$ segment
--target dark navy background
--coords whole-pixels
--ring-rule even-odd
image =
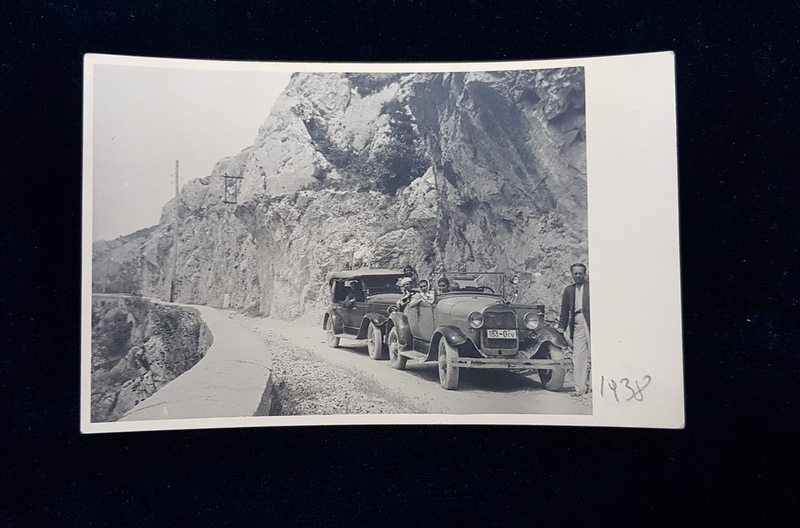
[[[635,1],[461,2],[407,1],[283,2],[5,1],[0,8],[0,197],[2,201],[0,405],[3,446],[0,457],[0,526],[81,526],[187,524],[358,526],[388,524],[489,526],[675,524],[704,520],[716,525],[760,515],[760,522],[800,511],[797,471],[798,421],[798,183],[800,128],[798,68],[800,8],[796,2],[679,2],[668,6]],[[79,342],[83,56],[84,52],[219,60],[388,62],[527,60],[665,51],[676,51],[687,429],[676,431],[558,427],[437,426],[276,428],[86,435],[79,434]]]

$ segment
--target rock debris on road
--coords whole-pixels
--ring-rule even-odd
[[[328,346],[321,325],[321,316],[307,315],[291,322],[272,318],[253,318],[235,313],[234,318],[242,325],[262,338],[273,357],[273,394],[271,415],[389,414],[511,414],[524,415],[547,414],[592,414],[591,396],[581,399],[571,397],[571,384],[558,393],[544,390],[536,375],[526,375],[503,371],[467,369],[462,374],[462,382],[457,391],[444,390],[439,385],[436,363],[410,364],[405,372],[392,369],[387,361],[376,361],[369,358],[366,349],[349,340],[343,339],[341,348],[333,349]],[[566,382],[571,383],[569,371]]]
[[[354,370],[326,363],[307,350],[290,344],[282,337],[269,330],[256,327],[256,331],[265,341],[271,350],[273,362],[273,387],[271,415],[323,415],[346,414],[403,414],[423,412],[399,394],[387,393],[386,389],[368,375]]]

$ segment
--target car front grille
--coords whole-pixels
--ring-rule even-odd
[[[486,311],[484,314],[484,322],[482,335],[483,347],[495,349],[516,349],[518,346],[518,339],[488,339],[486,331],[489,329],[517,329],[517,324],[516,313],[512,311]]]
[[[484,313],[484,328],[491,329],[510,329],[517,328],[516,312],[510,312],[506,311],[502,312],[492,312],[488,311]]]

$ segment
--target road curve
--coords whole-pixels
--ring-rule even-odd
[[[436,363],[417,363],[409,360],[407,370],[399,371],[392,368],[388,361],[376,361],[369,358],[365,348],[343,339],[341,347],[336,349],[328,347],[325,334],[316,318],[306,317],[291,322],[270,318],[251,318],[237,314],[233,317],[243,326],[261,335],[273,353],[280,353],[280,343],[286,343],[305,350],[318,361],[354,371],[373,380],[388,393],[401,394],[418,412],[438,414],[543,414],[592,415],[591,399],[573,399],[568,391],[552,392],[543,389],[536,374],[525,375],[506,371],[462,369],[458,391],[443,390],[439,384]],[[568,373],[567,384],[571,386],[571,378]]]
[[[268,412],[272,364],[271,356],[263,340],[250,330],[246,329],[234,320],[232,312],[204,306],[173,304],[181,307],[197,309],[213,336],[213,342],[206,354],[196,365],[129,411],[120,421],[228,417],[246,417]]]

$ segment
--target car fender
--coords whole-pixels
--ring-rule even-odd
[[[567,349],[569,346],[564,335],[552,327],[545,327],[536,331],[534,336],[529,341],[529,346],[526,348],[531,357],[535,356],[544,344],[549,343],[563,350]]]
[[[468,341],[467,337],[458,327],[448,325],[438,327],[434,332],[431,341],[427,357],[425,361],[430,361],[438,359],[438,352],[439,344],[441,339],[446,339],[449,344],[457,348]]]
[[[396,329],[399,343],[402,349],[410,349],[413,344],[413,336],[406,315],[401,312],[397,311],[390,314],[387,326],[387,335],[393,327]]]
[[[375,326],[379,328],[383,328],[387,321],[387,317],[383,315],[378,313],[371,312],[364,315],[358,333],[355,337],[355,339],[366,339],[368,328],[371,321]]]

